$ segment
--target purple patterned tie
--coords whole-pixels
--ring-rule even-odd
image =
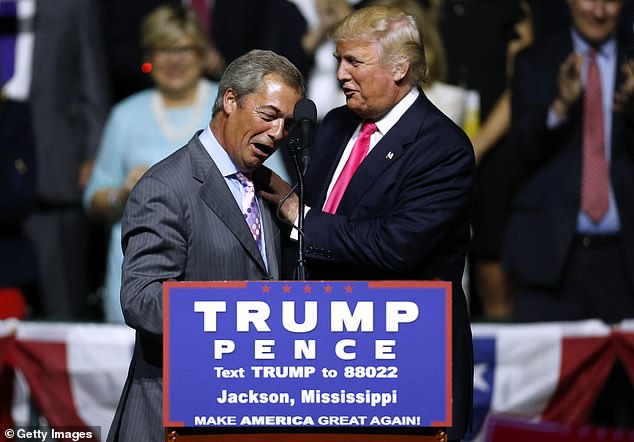
[[[246,222],[257,244],[261,254],[262,254],[261,225],[260,213],[257,201],[255,197],[254,185],[251,179],[241,172],[237,172],[235,175],[238,180],[242,185],[244,190],[242,197],[242,211]]]

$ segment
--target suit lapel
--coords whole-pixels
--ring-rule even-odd
[[[199,193],[202,200],[218,217],[243,246],[247,254],[254,260],[264,273],[268,273],[265,265],[256,243],[231,192],[227,186],[224,178],[204,147],[199,140],[197,133],[188,144],[192,164],[193,178],[202,183]]]
[[[427,105],[431,105],[422,92],[414,103],[371,151],[359,166],[346,189],[338,208],[337,213],[348,214],[353,210],[372,185],[389,166],[398,161],[404,151],[404,147],[413,140],[428,110]]]

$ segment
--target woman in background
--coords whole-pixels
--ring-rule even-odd
[[[217,93],[217,85],[203,78],[203,73],[207,43],[203,30],[194,11],[183,5],[166,5],[158,8],[146,17],[141,28],[141,43],[145,53],[146,61],[143,65],[144,70],[149,73],[156,87],[132,95],[115,106],[107,121],[97,161],[83,198],[85,208],[92,215],[112,224],[108,252],[103,304],[105,321],[110,322],[124,322],[119,299],[122,259],[120,218],[130,191],[142,175],[154,164],[184,145],[196,131],[209,123],[214,99]]]

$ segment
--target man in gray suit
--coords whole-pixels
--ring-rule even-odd
[[[165,436],[162,424],[162,284],[169,280],[189,281],[274,279],[279,276],[279,232],[266,202],[254,196],[250,176],[275,150],[288,131],[295,104],[305,92],[301,73],[285,58],[270,51],[254,50],[240,57],[230,64],[222,77],[209,126],[195,135],[185,146],[150,169],[140,180],[130,194],[122,220],[122,240],[124,255],[121,301],[126,324],[136,329],[136,343],[127,381],[108,437],[108,441],[163,441]]]

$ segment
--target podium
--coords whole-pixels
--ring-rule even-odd
[[[282,433],[260,434],[193,434],[185,430],[172,429],[168,428],[166,431],[166,442],[448,442],[446,430],[441,429],[420,431],[425,434],[404,435],[380,434],[312,433]]]
[[[435,281],[235,281],[231,282],[170,282],[164,284],[163,393],[165,441],[212,442],[324,442],[355,441],[364,442],[447,441],[446,427],[451,426],[451,283]]]

